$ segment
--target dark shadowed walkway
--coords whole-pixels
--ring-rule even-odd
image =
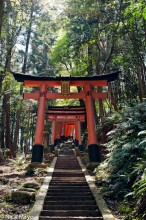
[[[48,219],[50,220],[55,219],[53,220],[64,219],[75,219],[73,220],[82,219],[96,219],[100,220],[103,219],[99,210],[97,206],[94,198],[87,183],[78,161],[73,151],[71,143],[68,143],[63,145],[60,151],[60,154],[57,160],[52,178],[47,195],[45,199],[43,209],[40,216],[39,220],[44,220]]]

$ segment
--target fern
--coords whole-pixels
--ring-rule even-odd
[[[135,219],[136,215],[136,212],[142,216],[144,216],[145,212],[143,208],[146,200],[146,151],[145,147],[146,141],[146,102],[143,102],[132,108],[125,109],[125,112],[121,112],[121,120],[120,120],[114,124],[114,129],[107,134],[109,138],[109,142],[105,144],[107,149],[106,162],[107,165],[105,169],[108,174],[107,183],[106,187],[104,188],[107,196],[112,196],[112,198],[116,198],[117,200],[122,199],[124,200],[125,198],[131,202],[133,197],[133,203],[135,204],[135,208],[133,208],[134,217],[131,219]],[[110,194],[107,192],[110,191]]]

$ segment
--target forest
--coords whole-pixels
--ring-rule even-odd
[[[33,140],[35,129],[37,106],[37,101],[33,100],[27,101],[23,101],[23,91],[32,91],[31,88],[24,89],[23,84],[15,81],[12,72],[41,76],[90,76],[101,75],[120,70],[119,79],[108,84],[109,99],[104,101],[100,100],[95,101],[97,132],[98,143],[104,148],[105,154],[102,162],[94,171],[95,178],[102,189],[105,199],[111,204],[117,203],[116,208],[121,215],[123,215],[125,220],[139,220],[146,219],[146,109],[146,7],[145,0],[74,0],[0,0],[0,163],[8,158],[15,159],[19,153],[24,153],[26,156],[33,144]],[[80,105],[80,101],[68,100],[50,100],[47,105]],[[51,129],[47,121],[44,129],[50,133]],[[84,143],[86,147],[86,130],[83,131]]]

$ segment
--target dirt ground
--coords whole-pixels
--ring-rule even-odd
[[[12,219],[10,220],[16,219],[20,219],[24,220],[29,219],[27,216],[30,209],[33,204],[29,204],[25,205],[21,204],[14,204],[13,202],[7,201],[8,194],[9,196],[12,191],[15,191],[21,187],[23,183],[30,182],[35,182],[40,184],[40,186],[43,182],[44,178],[47,174],[47,172],[38,172],[34,174],[29,174],[27,173],[27,169],[29,162],[30,161],[27,161],[22,165],[15,164],[13,160],[7,160],[7,161],[0,164],[0,220],[5,220]],[[53,158],[49,157],[50,162],[50,164]]]

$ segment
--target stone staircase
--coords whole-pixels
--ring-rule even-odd
[[[72,149],[71,145],[64,144],[63,148],[59,155],[56,163],[55,168],[44,203],[43,208],[39,217],[39,220],[56,220],[63,219],[61,220],[71,219],[76,220],[82,219],[86,219],[95,220],[93,219],[103,220],[102,216],[97,206],[94,198],[87,183],[78,161]]]

